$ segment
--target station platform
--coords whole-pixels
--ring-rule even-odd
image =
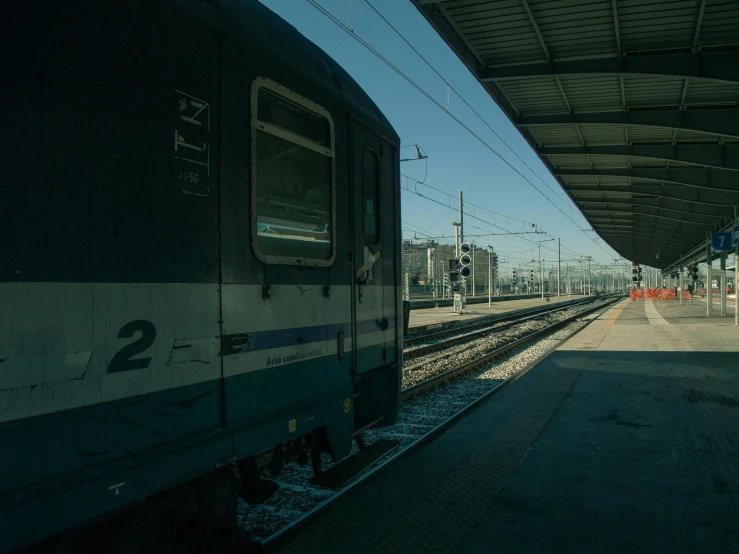
[[[706,318],[704,305],[680,306],[678,302],[626,301],[616,304],[518,379],[490,397],[442,435],[403,458],[329,510],[281,552],[288,553],[377,553],[381,552],[492,553],[735,553],[739,550],[739,331],[730,316]]]
[[[548,302],[542,301],[541,297],[512,300],[503,302],[498,301],[489,306],[485,303],[468,304],[464,314],[459,315],[454,312],[453,307],[447,306],[436,308],[413,309],[410,313],[409,328],[409,335],[417,334],[429,330],[444,328],[461,324],[471,323],[475,320],[541,306],[550,306],[554,304],[569,303],[583,299],[583,295],[571,295],[573,296],[550,297]]]

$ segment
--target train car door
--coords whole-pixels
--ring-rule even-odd
[[[351,356],[344,355],[345,339],[351,336],[351,290],[346,263],[349,253],[348,188],[335,185],[334,119],[327,109],[294,91],[289,76],[278,82],[268,76],[275,69],[252,59],[248,68],[224,59],[221,70],[222,110],[221,158],[222,176],[221,205],[222,339],[226,424],[251,426],[234,438],[238,456],[250,455],[325,425],[330,441],[337,425],[341,432],[351,433]],[[334,443],[351,447],[350,439]]]
[[[355,121],[352,125],[352,177],[354,197],[353,207],[354,243],[354,266],[356,321],[355,345],[357,356],[356,367],[358,374],[397,361],[396,305],[397,283],[396,251],[396,204],[394,163],[395,150],[389,143]]]

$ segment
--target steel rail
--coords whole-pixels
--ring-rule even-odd
[[[524,316],[528,316],[551,312],[551,311],[579,305],[600,299],[607,298],[607,296],[601,296],[597,297],[588,297],[560,303],[548,306],[525,308],[504,314],[493,315],[479,319],[473,323],[465,325],[458,325],[437,332],[414,336],[406,337],[403,342],[404,347],[411,346],[419,342],[438,339],[452,334],[461,333],[492,325],[496,323],[505,322]]]
[[[437,334],[441,336],[468,332],[442,341],[421,346],[404,353],[404,359],[414,358],[432,352],[445,349],[449,347],[489,333],[507,329],[524,322],[539,319],[544,316],[562,311],[591,302],[608,298],[608,296],[600,296],[577,301],[563,306],[558,304],[541,309],[533,313],[518,314],[493,321],[477,322],[463,328],[459,327]],[[425,335],[428,341],[431,335]]]
[[[506,344],[494,350],[475,359],[426,379],[401,391],[401,400],[407,400],[442,383],[487,363],[496,358],[502,356],[528,342],[551,332],[574,321],[601,309],[623,298],[620,296],[609,300],[605,305],[595,306],[547,326]]]

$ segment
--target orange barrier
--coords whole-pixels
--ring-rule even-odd
[[[695,290],[696,294],[706,295],[707,290],[704,286],[704,288],[697,289]],[[717,295],[721,293],[720,289],[714,288],[712,290],[714,295],[715,294]],[[727,287],[727,293],[732,294],[730,293],[734,293],[730,290],[730,287]]]
[[[677,290],[674,288],[649,288],[645,289],[630,289],[630,298],[632,301],[637,300],[677,300]],[[683,294],[685,299],[687,299],[689,294],[686,290]]]

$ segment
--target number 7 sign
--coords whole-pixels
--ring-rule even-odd
[[[733,250],[732,232],[719,232],[717,233],[712,233],[712,251],[728,251]]]

